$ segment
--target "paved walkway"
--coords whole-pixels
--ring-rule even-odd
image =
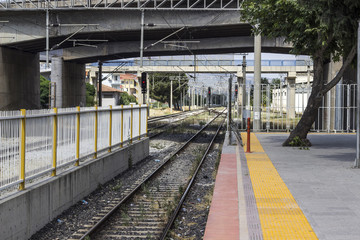
[[[239,239],[239,228],[238,205],[238,198],[237,191],[233,190],[234,186],[237,190],[236,157],[235,152],[225,153],[223,152],[219,166],[216,180],[215,189],[213,196],[213,203],[211,204],[210,215],[209,220],[208,218],[205,234],[205,239],[209,240],[228,239]]]
[[[286,139],[287,134],[255,134],[280,175],[304,213],[319,239],[324,240],[360,240],[360,169],[353,169],[356,150],[356,135],[352,134],[311,134],[308,136],[313,145],[309,150],[303,150],[293,147],[281,147],[281,143]]]
[[[210,210],[209,219],[204,239],[298,239],[355,240],[360,239],[360,169],[352,168],[355,156],[356,146],[356,136],[352,134],[310,134],[309,138],[313,145],[308,151],[293,147],[281,147],[281,143],[287,138],[287,134],[260,134],[253,134],[251,143],[252,153],[244,153],[240,147],[233,147],[225,145],[215,186],[214,197]],[[221,235],[221,228],[227,232],[230,226],[234,229],[234,219],[237,219],[239,235]],[[257,220],[261,226],[260,238],[251,235]],[[237,198],[228,198],[223,192],[229,193],[229,186],[238,194]],[[252,197],[256,200],[255,211],[250,209]],[[231,152],[232,165],[230,166],[226,157]],[[228,165],[228,171],[222,171],[222,166]],[[246,186],[246,176],[252,181]],[[231,199],[232,205],[225,205]],[[239,170],[235,171],[234,162]],[[234,206],[234,201],[238,202],[238,206]],[[234,183],[234,175],[238,181]],[[231,181],[223,177],[228,176]],[[228,218],[224,218],[224,214],[228,215]],[[223,203],[220,208],[219,201]],[[234,211],[228,211],[230,207]],[[226,188],[217,187],[222,185]],[[256,218],[252,216],[255,212]],[[228,209],[225,214],[224,209]]]

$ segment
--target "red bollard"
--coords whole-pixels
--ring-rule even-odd
[[[247,118],[247,148],[246,153],[250,153],[251,152],[250,149],[250,118]]]

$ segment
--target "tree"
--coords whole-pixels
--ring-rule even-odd
[[[187,76],[183,73],[179,75],[174,73],[154,73],[149,75],[149,79],[154,78],[154,85],[150,89],[150,98],[151,98],[163,103],[167,102],[170,107],[170,90],[171,80],[173,80],[173,103],[176,109],[180,109],[181,104],[180,101],[181,97],[181,93],[185,88],[185,94],[188,90],[188,80]],[[181,80],[180,83],[180,88],[179,86],[179,82],[178,80],[179,76]]]
[[[95,104],[95,90],[94,86],[89,83],[86,83],[86,106],[89,107],[94,106]]]
[[[250,105],[253,106],[254,90],[254,85],[251,85],[250,96]],[[268,85],[270,84],[268,79],[266,78],[261,78],[261,86],[265,89],[266,89],[266,85]],[[267,104],[267,98],[266,93],[265,91],[262,95],[261,104],[262,106],[266,106]],[[270,94],[270,100],[269,98],[270,104],[272,101],[272,94]],[[272,92],[273,86],[272,84],[271,88],[271,92]]]
[[[50,81],[45,78],[44,76],[40,75],[40,100],[41,108],[49,108],[49,89]]]
[[[297,54],[307,54],[312,57],[314,64],[314,73],[312,91],[308,101],[308,104],[299,122],[288,138],[282,145],[287,147],[296,136],[309,145],[311,144],[307,139],[307,135],[316,117],[324,95],[339,82],[346,68],[353,62],[356,52],[357,22],[359,18],[360,6],[360,1],[346,0],[245,0],[242,6],[244,10],[241,10],[242,19],[255,26],[253,29],[255,33],[272,38],[280,37],[284,37],[286,42],[292,43],[293,47],[292,53]],[[328,82],[325,82],[324,75],[324,65],[332,60],[338,61],[343,58],[343,64],[340,70],[334,78]]]
[[[120,92],[120,97],[119,104],[122,105],[129,105],[131,103],[137,103],[135,96],[131,95],[127,94],[129,93],[123,92],[121,94]]]

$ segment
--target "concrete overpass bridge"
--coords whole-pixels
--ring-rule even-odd
[[[209,60],[176,60],[160,59],[152,60],[143,60],[143,71],[148,72],[183,72],[190,73],[196,71],[196,73],[237,73],[242,71],[242,60],[217,60],[213,59]],[[262,73],[286,73],[290,72],[307,73],[308,70],[313,71],[313,64],[311,61],[299,60],[261,60],[262,69]],[[121,72],[125,71],[128,72],[137,72],[140,65],[140,60],[127,61],[115,61],[104,63],[103,68],[103,72],[108,72],[121,65],[118,71]],[[254,73],[254,60],[246,60],[246,73]],[[97,68],[96,64],[92,64],[90,68],[95,70]]]
[[[156,60],[143,60],[143,71],[148,72],[170,72],[177,73],[179,72],[192,73],[196,70],[196,73],[231,73],[235,74],[239,77],[242,77],[242,61],[238,60],[195,60],[197,61],[189,60],[175,60],[160,59]],[[301,60],[262,60],[262,73],[267,74],[285,73],[288,76],[295,76],[298,83],[301,82],[307,81],[307,74],[313,70],[312,62]],[[116,61],[105,63],[102,68],[102,73],[118,73],[127,72],[136,73],[139,69],[139,60],[134,60],[130,61]],[[98,72],[98,67],[95,63],[90,66],[90,75],[94,83]],[[254,73],[254,60],[247,60],[246,73]]]
[[[56,82],[58,94],[62,96],[59,106],[68,107],[78,105],[85,100],[85,63],[133,57],[138,57],[140,53],[140,38],[142,26],[144,31],[144,56],[152,56],[231,53],[252,52],[254,48],[254,40],[251,34],[251,25],[240,22],[239,3],[231,0],[197,1],[184,0],[174,1],[115,1],[51,1],[45,2],[34,1],[0,0],[0,90],[0,109],[39,108],[39,53],[47,50],[54,50],[52,65],[52,80]],[[268,39],[262,38],[262,52],[288,53],[291,48],[290,44],[285,44],[282,39]],[[140,23],[144,11],[144,24]]]

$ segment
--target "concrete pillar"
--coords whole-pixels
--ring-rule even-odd
[[[36,109],[40,108],[40,79],[39,54],[28,53],[17,50],[0,47],[0,110]]]
[[[323,129],[329,131],[333,131],[335,127],[335,111],[341,110],[335,108],[336,100],[335,101],[336,95],[336,88],[332,88],[326,95],[324,103],[325,103],[325,109],[324,116]],[[342,66],[342,61],[336,62],[330,61],[332,62],[330,62],[324,66],[324,78],[325,82],[330,82],[336,75]]]
[[[295,93],[296,95],[295,87],[296,77],[289,76],[288,78],[287,76],[288,91],[287,96],[288,100],[287,103],[289,103],[289,106],[287,106],[287,111],[288,118],[293,119],[295,118]]]
[[[56,100],[56,107],[60,108],[80,106],[86,106],[86,96],[85,73],[85,64],[81,64],[72,62],[64,62],[61,57],[52,57],[51,73],[51,79],[56,85],[56,92],[55,96]]]
[[[253,124],[253,130],[256,131],[260,131],[261,129],[261,35],[255,35],[254,40],[254,88],[253,109],[254,115]]]

